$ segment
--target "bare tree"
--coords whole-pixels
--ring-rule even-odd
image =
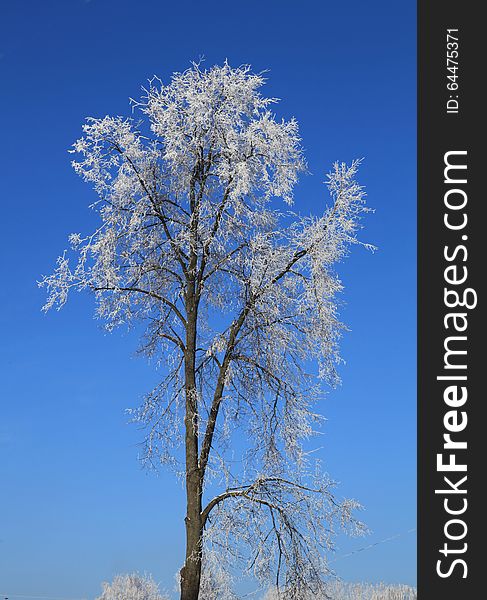
[[[277,100],[263,97],[259,91],[265,80],[247,67],[231,68],[228,64],[206,70],[195,64],[188,71],[175,74],[168,86],[154,78],[136,108],[142,112],[141,122],[119,117],[90,118],[73,150],[81,156],[72,166],[85,180],[93,184],[100,199],[95,204],[102,222],[91,236],[71,235],[70,242],[78,257],[73,267],[66,252],[59,258],[55,272],[40,283],[49,289],[45,309],[65,304],[69,290],[91,290],[97,299],[97,313],[109,327],[131,322],[144,323],[143,351],[164,361],[167,375],[132,416],[147,427],[143,459],[151,465],[170,464],[186,479],[186,559],[180,572],[181,600],[197,600],[200,588],[202,563],[231,569],[242,562],[260,579],[284,584],[291,598],[300,598],[306,589],[319,590],[328,571],[325,555],[332,547],[336,527],[361,529],[351,513],[359,506],[354,500],[337,500],[332,483],[303,449],[322,418],[313,409],[322,392],[320,382],[306,371],[313,361],[318,364],[318,377],[332,385],[337,382],[338,341],[343,327],[337,317],[336,295],[343,288],[332,267],[356,241],[360,215],[365,211],[364,190],[355,180],[358,163],[334,165],[327,182],[331,200],[320,216],[300,216],[290,211],[297,174],[306,169],[295,119],[277,121],[270,108]]]

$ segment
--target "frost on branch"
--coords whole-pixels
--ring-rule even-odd
[[[305,588],[318,590],[329,571],[325,558],[332,547],[336,528],[362,530],[353,515],[358,503],[336,498],[333,484],[312,461],[308,443],[322,420],[317,406],[323,383],[337,384],[338,343],[344,327],[338,318],[337,297],[343,287],[334,269],[355,243],[365,205],[365,192],[355,179],[360,162],[336,163],[327,177],[328,199],[317,199],[318,216],[302,216],[290,210],[298,174],[306,169],[296,121],[278,121],[271,109],[277,101],[260,95],[265,79],[244,67],[233,69],[227,64],[204,71],[196,64],[185,72],[175,74],[167,85],[152,79],[141,100],[133,103],[141,120],[118,117],[90,118],[83,127],[84,135],[73,146],[75,171],[95,188],[97,199],[93,204],[101,222],[92,234],[70,236],[71,251],[61,255],[54,273],[41,281],[49,292],[45,310],[64,305],[71,290],[90,290],[96,298],[97,313],[109,329],[121,324],[143,324],[142,351],[164,365],[164,377],[131,417],[147,428],[143,458],[148,465],[170,464],[186,479],[188,507],[202,502],[201,511],[185,522],[187,527],[201,528],[193,549],[188,550],[185,573],[191,571],[192,561],[209,565],[210,553],[218,548],[221,566],[239,563],[262,580],[285,585],[291,598],[302,598]],[[318,378],[306,369],[316,363]]]

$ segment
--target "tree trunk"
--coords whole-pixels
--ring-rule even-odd
[[[186,397],[185,416],[186,486],[186,495],[187,505],[185,521],[186,531],[186,552],[185,563],[180,572],[181,578],[181,600],[198,600],[201,576],[202,546],[203,527],[202,522],[202,491],[203,487],[202,476],[199,466],[198,417],[198,406],[195,371],[196,351],[197,303],[194,274],[196,260],[193,254],[190,270],[186,300],[187,323],[186,328],[185,375],[185,393]]]
[[[185,519],[186,531],[186,558],[185,563],[180,573],[181,577],[181,600],[198,600],[200,586],[201,576],[202,542],[202,529],[201,510],[200,506],[201,502],[201,495],[197,487],[188,494],[187,511],[187,515]]]
[[[201,571],[201,559],[198,563],[194,562],[190,564],[188,562],[181,570],[181,600],[198,600],[199,594]]]

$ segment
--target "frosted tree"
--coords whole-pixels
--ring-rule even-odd
[[[227,64],[206,70],[196,63],[187,71],[175,74],[167,85],[154,78],[134,107],[142,119],[111,117],[87,119],[83,137],[74,144],[74,170],[95,187],[100,224],[89,236],[70,235],[74,263],[67,251],[58,259],[56,271],[41,282],[49,290],[45,309],[65,304],[70,290],[89,290],[96,296],[97,314],[109,328],[133,322],[144,328],[142,346],[146,354],[164,363],[164,378],[132,416],[147,427],[143,459],[150,465],[170,464],[184,479],[186,494],[186,557],[180,572],[181,600],[197,600],[202,580],[206,590],[225,580],[213,597],[231,598],[228,583],[239,564],[260,579],[285,588],[288,598],[300,598],[310,590],[318,593],[329,570],[326,560],[338,528],[361,530],[353,515],[357,502],[337,499],[333,483],[310,458],[307,441],[319,426],[320,417],[315,407],[324,381],[334,386],[337,381],[338,342],[343,327],[338,319],[336,297],[343,287],[333,268],[357,241],[360,217],[366,209],[363,188],[354,180],[359,163],[335,164],[328,176],[329,203],[323,202],[320,216],[301,216],[291,211],[298,174],[306,169],[296,120],[278,121],[271,110],[277,100],[261,95],[264,78],[246,67],[232,68]]]

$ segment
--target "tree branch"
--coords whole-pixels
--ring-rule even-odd
[[[155,292],[136,287],[126,287],[104,286],[92,286],[93,291],[120,291],[141,293],[149,296],[165,304],[171,308],[184,326],[186,326],[186,320],[183,315],[173,302]]]

